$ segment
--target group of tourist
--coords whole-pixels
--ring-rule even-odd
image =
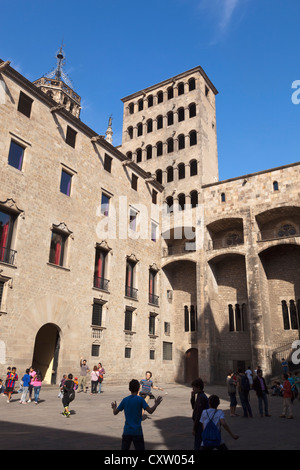
[[[32,392],[34,395],[34,403],[37,405],[39,401],[39,396],[42,384],[42,375],[39,369],[31,368],[26,369],[24,374],[21,380],[21,386],[18,392],[22,393],[21,397],[19,401],[20,404],[26,404],[32,402]],[[8,403],[10,403],[12,395],[14,392],[16,383],[19,379],[16,367],[8,367],[5,382],[0,378],[0,392],[2,396],[6,397]],[[28,393],[28,399],[26,398]]]

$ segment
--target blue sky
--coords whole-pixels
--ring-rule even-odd
[[[300,0],[153,0],[149,2],[133,0],[105,2],[101,0],[46,2],[15,0],[1,5],[0,59],[11,60],[11,65],[31,81],[54,69],[56,53],[63,40],[66,57],[65,70],[72,81],[75,91],[81,95],[83,107],[80,119],[101,135],[105,133],[109,117],[113,115],[114,146],[121,144],[123,107],[120,99],[132,93],[192,68],[201,65],[219,92],[216,100],[219,165],[219,176],[221,180],[300,161],[299,138],[300,106],[292,103],[292,83],[300,78],[299,29],[300,21]]]

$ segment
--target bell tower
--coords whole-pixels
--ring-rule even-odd
[[[59,104],[63,106],[72,114],[79,119],[81,107],[80,104],[81,100],[80,96],[74,92],[72,83],[64,71],[65,59],[65,55],[61,45],[56,55],[57,62],[56,66],[53,70],[32,83],[35,85]]]

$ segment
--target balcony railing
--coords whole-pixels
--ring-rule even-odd
[[[105,279],[101,277],[94,276],[94,287],[100,289],[107,291],[109,290],[109,280]]]
[[[149,303],[153,304],[154,305],[159,305],[159,296],[156,295],[152,293],[149,293]]]
[[[128,297],[135,299],[137,299],[137,297],[138,289],[136,289],[131,286],[125,286],[125,296]]]
[[[15,257],[17,252],[14,250],[9,249],[11,248],[1,247],[0,248],[0,262],[3,262],[12,265],[16,264],[15,263]]]

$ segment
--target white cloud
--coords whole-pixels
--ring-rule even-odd
[[[240,2],[240,0],[223,0],[223,11],[221,11],[221,16],[219,25],[222,30],[226,30],[229,25],[235,10]]]

